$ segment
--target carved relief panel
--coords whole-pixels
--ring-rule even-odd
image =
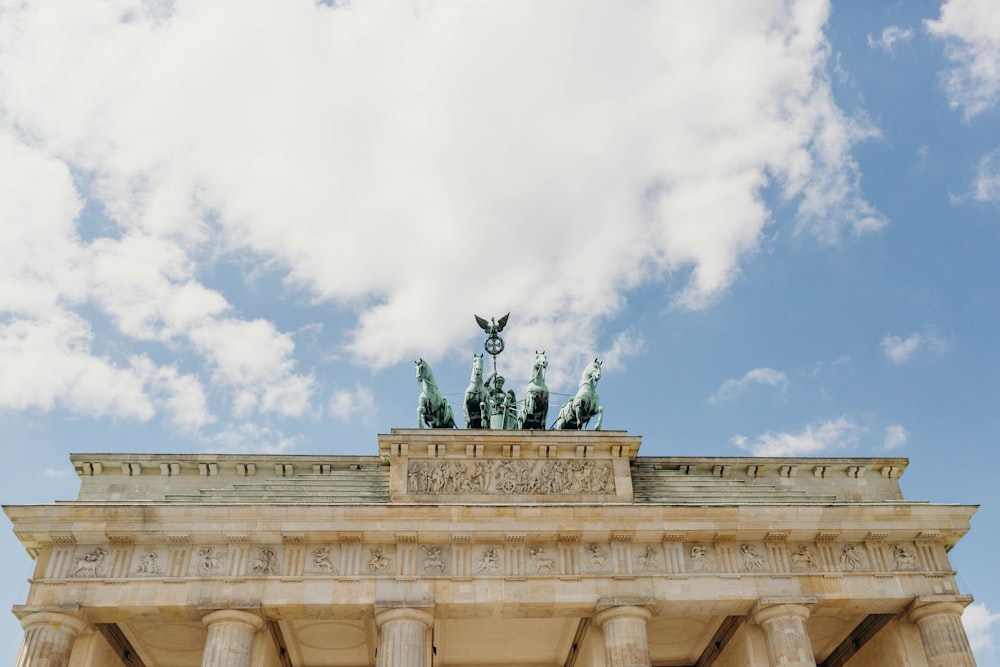
[[[515,495],[524,494],[547,495],[615,495],[614,475],[611,462],[582,459],[568,460],[508,460],[488,459],[469,461],[409,460],[407,471],[407,492],[413,494],[448,495]]]

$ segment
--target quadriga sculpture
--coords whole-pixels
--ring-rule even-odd
[[[416,367],[416,379],[421,385],[422,389],[419,399],[417,412],[418,416],[418,427],[441,428],[456,428],[451,406],[440,392],[436,384],[433,373],[429,365],[423,359],[419,359],[415,361]]]
[[[594,430],[600,430],[603,418],[603,408],[599,403],[599,397],[595,390],[596,384],[600,380],[602,362],[595,358],[586,368],[581,375],[576,395],[562,406],[553,429],[579,430],[585,428],[594,414],[599,415]]]
[[[545,429],[549,403],[549,392],[544,379],[545,372],[548,362],[544,351],[540,352],[536,351],[532,367],[530,380],[525,392],[523,406],[518,418],[517,429]]]

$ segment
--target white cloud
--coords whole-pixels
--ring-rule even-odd
[[[876,39],[870,33],[867,37],[867,42],[870,47],[882,49],[886,54],[891,54],[897,42],[902,43],[910,42],[914,35],[914,30],[909,28],[905,29],[894,25],[884,28],[880,37]]]
[[[234,423],[204,439],[210,451],[236,453],[248,452],[253,453],[277,454],[287,452],[293,449],[300,438],[296,436],[290,436],[284,433],[279,429],[249,422]]]
[[[145,393],[142,380],[132,369],[119,367],[106,358],[92,352],[93,332],[86,321],[68,312],[52,313],[47,319],[16,318],[0,324],[0,406],[8,409],[21,410],[37,409],[47,411],[62,408],[78,414],[133,419],[144,421],[153,417],[154,409]]]
[[[351,391],[343,390],[334,391],[329,402],[330,413],[338,420],[348,422],[356,415],[364,419],[370,416],[374,411],[374,394],[368,387],[358,384]]]
[[[994,649],[992,634],[994,626],[1000,621],[1000,613],[991,612],[984,603],[973,603],[965,608],[962,618],[971,647],[981,663],[986,654],[993,655]]]
[[[645,338],[632,329],[617,333],[613,338],[610,348],[600,353],[599,356],[602,362],[602,369],[606,371],[616,369],[624,368],[626,359],[644,352],[646,348]]]
[[[903,364],[911,361],[918,350],[923,348],[935,351],[941,351],[947,347],[946,341],[931,335],[915,333],[905,338],[893,335],[886,335],[881,342],[882,350],[885,358],[895,365]]]
[[[284,273],[289,284],[321,302],[350,303],[359,313],[345,352],[375,368],[420,354],[436,356],[469,338],[468,312],[515,310],[536,344],[569,359],[594,352],[598,327],[620,309],[626,290],[672,273],[679,306],[701,309],[728,290],[771,219],[761,191],[772,185],[798,208],[798,228],[826,241],[879,229],[887,222],[862,199],[851,147],[873,131],[836,107],[826,74],[830,48],[822,32],[830,7],[821,0],[763,4],[690,3],[680,7],[563,2],[535,3],[513,12],[507,4],[361,1],[336,9],[313,3],[273,5],[258,1],[105,4],[72,0],[14,4],[0,25],[0,111],[55,170],[85,174],[84,197],[109,215],[113,232],[86,244],[74,237],[79,199],[64,174],[60,185],[29,183],[28,191],[54,196],[51,218],[61,231],[45,249],[82,257],[81,278],[72,281],[74,261],[38,281],[27,265],[11,270],[9,295],[22,285],[50,291],[43,303],[94,301],[127,338],[194,347],[209,363],[212,381],[232,388],[237,416],[259,411],[303,415],[314,390],[307,374],[296,373],[286,334],[240,314],[199,276],[221,252],[234,251]],[[22,149],[3,173],[15,173],[30,159]],[[216,335],[225,328],[249,332],[251,342]],[[262,381],[262,368],[280,371]]]
[[[945,75],[944,82],[952,108],[962,108],[967,119],[995,106],[1000,96],[1000,23],[997,19],[996,3],[992,0],[948,0],[942,5],[939,19],[925,21],[926,28],[930,34],[943,39],[945,43],[945,54],[955,67]]]
[[[220,385],[231,388],[236,394],[234,413],[244,418],[255,411],[276,413],[286,416],[299,416],[309,411],[311,398],[315,390],[313,377],[294,373],[294,343],[290,335],[278,332],[272,323],[262,319],[247,321],[227,318],[207,321],[200,324],[191,331],[190,338],[195,347],[208,358],[212,366],[213,379]]]
[[[899,449],[907,443],[909,438],[909,434],[903,426],[898,425],[890,425],[886,427],[882,448],[884,450],[892,450]]]
[[[185,433],[198,433],[204,427],[216,421],[208,408],[206,394],[200,381],[192,375],[182,374],[173,366],[158,367],[146,356],[133,356],[130,361],[132,367],[144,381],[157,406],[165,410],[175,428]]]
[[[922,340],[922,336],[915,333],[905,339],[903,339],[898,336],[885,336],[881,343],[883,352],[886,358],[893,363],[900,364],[907,362],[911,359],[921,344]]]
[[[755,456],[775,457],[788,456],[813,456],[822,454],[834,449],[842,449],[854,446],[865,428],[843,416],[836,419],[807,426],[803,432],[795,434],[784,432],[779,433],[767,432],[758,436],[752,440],[740,435],[733,437],[732,442],[740,448],[748,451]]]
[[[709,398],[709,402],[716,403],[732,399],[745,391],[753,385],[757,384],[775,387],[784,390],[788,387],[789,381],[785,373],[771,368],[756,368],[748,372],[741,378],[734,378],[725,380],[716,392]]]
[[[978,166],[976,178],[974,184],[974,196],[976,200],[996,203],[1000,204],[1000,150],[988,154],[982,157]]]

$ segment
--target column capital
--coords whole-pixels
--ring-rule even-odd
[[[248,611],[233,609],[222,609],[208,613],[203,617],[202,622],[208,627],[221,623],[229,622],[240,623],[251,627],[255,632],[261,630],[264,624],[263,619],[258,615]]]
[[[622,618],[633,618],[642,620],[643,622],[647,621],[651,618],[652,614],[650,610],[644,606],[630,605],[622,605],[618,606],[611,606],[600,608],[594,617],[594,621],[600,626],[603,626],[607,621]]]
[[[29,613],[19,618],[22,629],[27,630],[36,625],[47,625],[52,627],[63,628],[71,632],[74,637],[85,629],[88,625],[88,621],[79,614],[63,612],[45,611],[38,611]]]
[[[927,617],[939,614],[951,614],[961,617],[965,608],[973,601],[972,595],[931,595],[929,596],[919,596],[915,598],[909,609],[909,619],[915,623]]]
[[[817,599],[812,597],[765,597],[758,600],[751,609],[750,616],[754,622],[760,625],[776,618],[794,617],[807,620],[811,612],[811,608],[817,603]]]
[[[432,628],[434,621],[434,616],[431,610],[427,607],[392,606],[375,610],[375,621],[377,626],[381,628],[384,624],[395,621],[405,620],[418,622],[428,628]]]

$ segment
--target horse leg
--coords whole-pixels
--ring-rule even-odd
[[[598,417],[596,425],[594,430],[601,430],[602,423],[603,419],[603,406],[597,406],[596,411]]]

